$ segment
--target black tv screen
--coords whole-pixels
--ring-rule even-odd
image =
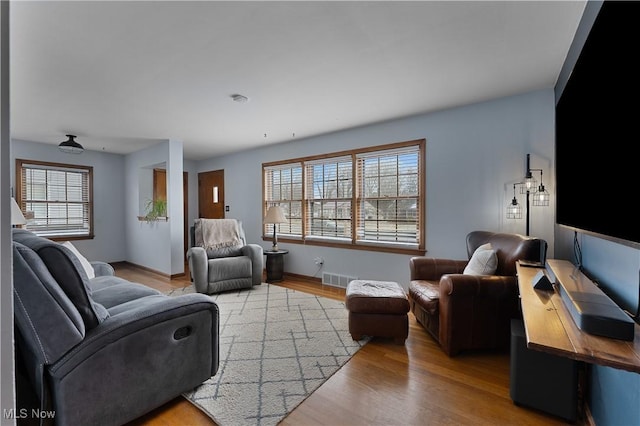
[[[637,206],[640,192],[640,157],[638,153],[640,134],[640,2],[604,2],[589,33],[583,48],[556,106],[556,222],[579,231],[585,231],[625,242],[640,244],[640,210]]]

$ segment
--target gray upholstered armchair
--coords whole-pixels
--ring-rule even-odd
[[[187,253],[191,278],[196,291],[200,293],[210,294],[237,289],[248,288],[262,283],[263,259],[263,248],[256,244],[247,244],[241,221],[233,219],[196,219],[195,225],[191,227],[191,246]],[[229,235],[234,235],[234,240],[227,242],[223,239],[230,239]],[[215,229],[206,228],[210,226],[220,228]],[[207,229],[211,229],[208,234]]]

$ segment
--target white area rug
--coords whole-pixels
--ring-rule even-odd
[[[219,426],[250,425],[275,425],[348,361],[368,340],[353,341],[348,331],[348,313],[343,302],[299,292],[274,285],[264,284],[249,289],[210,296],[218,303],[220,311],[220,365],[216,375],[191,392],[185,393],[185,397],[210,415]],[[193,291],[193,286],[170,293],[175,295]]]

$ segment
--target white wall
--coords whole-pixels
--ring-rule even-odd
[[[506,208],[513,195],[512,183],[524,178],[526,153],[531,153],[531,167],[544,169],[545,186],[553,195],[555,178],[553,173],[554,137],[554,93],[548,89],[429,114],[358,128],[317,137],[280,144],[201,161],[196,165],[198,173],[223,168],[225,172],[225,201],[231,207],[227,217],[242,219],[249,242],[261,244],[266,250],[271,242],[262,242],[261,163],[423,138],[426,139],[426,245],[430,257],[466,258],[465,237],[468,232],[479,229],[494,231],[525,233],[525,220],[509,221],[505,218]],[[312,259],[318,255],[325,259],[323,271],[364,278],[397,281],[406,287],[409,277],[408,264],[409,256],[338,248],[311,246],[279,242],[279,246],[290,251],[285,260],[285,271],[310,276],[322,276]],[[546,239],[550,246],[549,258],[553,256],[554,204],[548,207],[532,207],[531,235]]]
[[[124,250],[125,239],[124,216],[124,195],[125,191],[124,172],[124,156],[98,151],[85,150],[82,154],[67,154],[62,152],[54,145],[14,139],[11,142],[11,186],[15,189],[15,159],[23,159],[89,166],[93,167],[94,233],[94,239],[80,240],[74,240],[73,243],[84,256],[91,260],[100,260],[108,262],[125,261]]]

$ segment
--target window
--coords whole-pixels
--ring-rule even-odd
[[[418,207],[421,206],[419,188],[420,179],[419,166],[420,162],[419,151],[413,147],[371,152],[356,155],[360,187],[358,191],[357,203],[359,207],[359,218],[357,230],[357,241],[368,242],[379,242],[416,244],[420,241],[419,236],[419,222]]]
[[[28,220],[27,228],[38,235],[51,238],[70,239],[93,238],[92,167],[42,162],[16,159],[17,189],[16,199]]]
[[[306,182],[305,200],[306,210],[307,238],[351,239],[353,181],[352,176],[352,159],[350,155],[346,157],[333,157],[321,160],[305,162]]]
[[[300,242],[307,244],[347,246],[364,249],[400,252],[424,252],[424,153],[425,139],[362,149],[263,164],[264,188],[264,213],[271,205],[281,205],[285,211],[289,223],[279,225],[278,234],[281,241]],[[265,225],[263,239],[269,239],[273,234],[273,225]]]
[[[263,218],[268,208],[274,205],[278,205],[282,207],[288,222],[286,223],[278,224],[278,234],[282,234],[297,237],[302,237],[302,201],[303,187],[302,164],[293,162],[287,164],[263,167],[265,201]],[[273,224],[269,224],[265,226],[265,233],[269,235],[273,235]]]

